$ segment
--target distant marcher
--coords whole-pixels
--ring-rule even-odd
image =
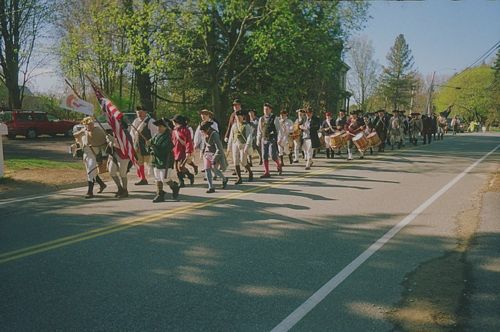
[[[273,109],[269,103],[265,103],[263,107],[264,115],[259,120],[257,135],[257,145],[261,148],[264,166],[264,173],[260,178],[267,178],[271,177],[269,169],[269,158],[275,161],[279,175],[282,175],[282,166],[280,163],[278,156],[278,147],[277,145],[278,133],[280,126],[279,119],[272,113]]]
[[[204,145],[203,156],[204,166],[207,178],[208,186],[207,193],[214,193],[215,189],[213,185],[213,177],[212,172],[222,179],[222,188],[225,189],[227,185],[228,179],[222,172],[226,170],[228,166],[219,134],[213,128],[211,122],[206,122],[201,124],[200,128],[204,136]]]
[[[185,185],[184,179],[186,175],[190,181],[190,185],[194,184],[194,176],[186,167],[186,163],[189,159],[194,150],[192,136],[191,138],[191,133],[187,127],[187,120],[184,116],[177,114],[172,120],[174,127],[172,135],[174,159],[175,161],[175,168],[177,172],[179,179],[181,188],[186,186]]]
[[[158,127],[158,132],[148,143],[148,149],[152,158],[152,164],[154,168],[154,173],[157,190],[156,195],[153,200],[153,203],[163,202],[165,199],[165,192],[163,188],[165,180],[172,191],[172,198],[177,200],[180,189],[179,179],[177,173],[174,169],[174,160],[173,149],[174,145],[172,141],[172,133],[168,123],[170,120],[162,118],[153,123]]]
[[[145,167],[151,168],[150,160],[150,156],[146,148],[146,142],[152,138],[158,131],[158,129],[154,124],[154,119],[149,116],[142,106],[136,106],[136,112],[137,118],[132,123],[129,129],[132,139],[137,157],[138,168],[137,169],[137,175],[140,181],[134,184],[139,185],[147,185],[148,183],[146,175]]]

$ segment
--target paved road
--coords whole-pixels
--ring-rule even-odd
[[[0,325],[4,331],[54,330],[269,331],[276,327],[314,294],[311,307],[294,315],[293,329],[299,331],[389,331],[394,327],[384,319],[384,313],[400,300],[404,276],[423,262],[441,256],[456,245],[454,213],[468,206],[470,194],[482,187],[490,174],[498,168],[500,150],[496,150],[466,174],[462,172],[500,144],[500,136],[461,136],[448,138],[442,142],[353,161],[318,161],[309,173],[297,166],[287,167],[283,176],[228,189],[207,197],[203,182],[183,191],[179,202],[151,203],[153,185],[134,188],[130,199],[116,201],[109,192],[92,201],[82,199],[83,189],[63,191],[46,197],[19,202],[0,201]],[[402,221],[410,223],[380,247],[369,247]],[[330,281],[334,291],[315,293]],[[431,198],[454,179],[456,183],[447,190]]]

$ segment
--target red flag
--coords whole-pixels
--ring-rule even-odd
[[[137,166],[137,162],[133,146],[132,139],[128,131],[123,129],[122,122],[123,115],[113,103],[109,99],[105,98],[98,88],[92,84],[94,90],[103,111],[106,115],[108,123],[109,123],[116,138],[117,143],[121,157],[130,159],[133,163],[133,164]]]

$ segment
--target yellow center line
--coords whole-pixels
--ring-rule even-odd
[[[123,231],[130,228],[154,222],[166,217],[170,218],[222,202],[228,201],[254,193],[260,192],[292,183],[305,178],[311,177],[330,172],[341,167],[342,166],[324,168],[298,176],[290,177],[265,185],[255,187],[245,191],[229,194],[222,197],[210,199],[199,203],[193,203],[166,211],[122,222],[117,224],[99,228],[39,244],[0,254],[0,264],[5,263],[48,251],[98,237],[105,235]]]
[[[8,252],[0,254],[0,264],[5,263],[73,244],[105,235],[123,231],[130,228],[154,222],[166,217],[173,217],[219,203],[232,200],[241,197],[275,188],[307,178],[323,174],[353,165],[350,162],[342,165],[337,165],[334,167],[322,167],[317,170],[298,176],[289,177],[269,184],[257,185],[253,188],[241,192],[233,193],[217,198],[210,199],[197,203],[193,203],[166,211],[138,218],[130,219],[109,226],[98,228],[69,236]],[[416,147],[410,145],[406,150],[388,151],[383,154],[372,155],[370,159],[359,160],[358,162],[365,163],[386,156],[404,153]]]

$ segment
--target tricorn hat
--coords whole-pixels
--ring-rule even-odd
[[[153,124],[156,126],[161,126],[168,127],[167,120],[168,122],[168,120],[164,118],[160,118],[160,119],[154,121]]]
[[[214,115],[214,113],[213,112],[206,109],[201,110],[199,113],[202,114],[209,115],[207,116],[213,117]]]
[[[240,104],[241,106],[241,100],[239,98],[235,98],[232,103],[232,105]]]
[[[178,114],[176,115],[172,118],[172,120],[173,122],[178,123],[184,125],[187,123],[187,118],[182,115]]]

